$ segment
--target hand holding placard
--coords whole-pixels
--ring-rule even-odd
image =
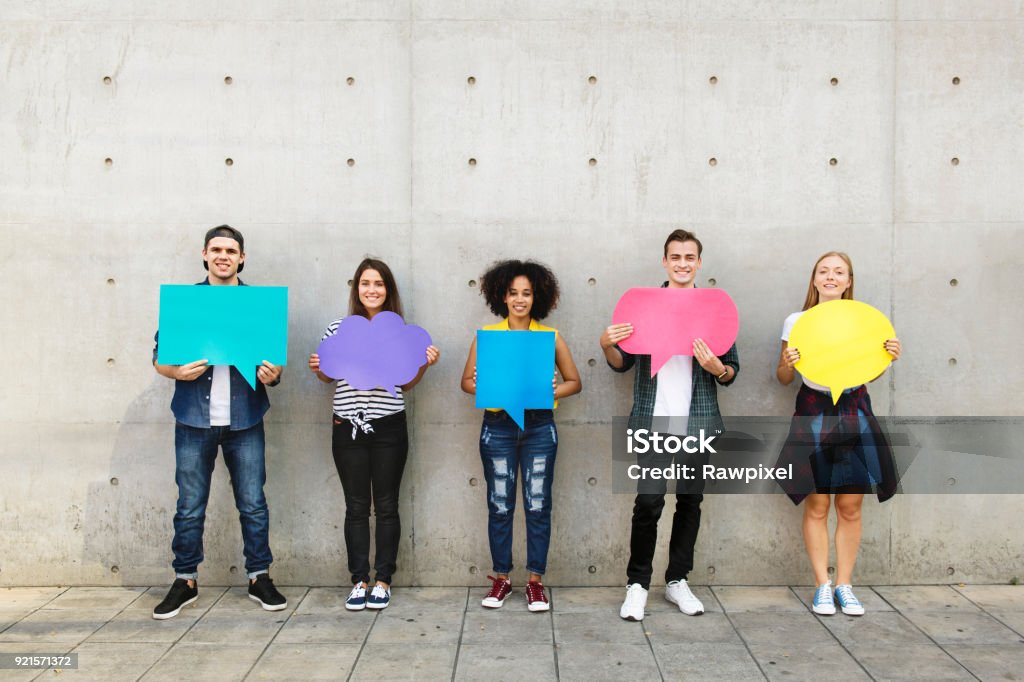
[[[795,368],[810,381],[829,387],[835,404],[845,389],[859,386],[878,377],[887,369],[893,358],[886,349],[886,341],[895,337],[895,329],[884,314],[866,303],[841,299],[818,304],[802,314],[792,328],[788,341],[788,347],[799,351],[800,358],[795,364]]]
[[[160,285],[158,364],[185,365],[204,359],[211,365],[234,365],[251,387],[256,388],[258,368],[266,361],[278,366],[287,364],[287,325],[288,303],[287,287]]]
[[[423,328],[413,325],[406,325],[399,314],[383,310],[370,320],[362,316],[352,315],[342,320],[335,334],[325,339],[317,349],[320,372],[336,380],[344,379],[356,390],[368,390],[380,387],[397,396],[397,387],[406,384],[416,377],[421,366],[427,363],[427,349],[431,344],[431,337]]]
[[[633,288],[626,291],[617,304],[613,313],[613,324],[631,323],[633,328],[632,334],[619,344],[622,349],[632,354],[650,354],[652,377],[674,355],[694,356],[694,341],[701,338],[716,356],[724,355],[736,340],[739,328],[738,312],[734,303],[727,293],[719,289],[666,288]]]

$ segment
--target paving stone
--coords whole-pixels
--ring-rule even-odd
[[[654,613],[646,616],[642,622],[642,627],[653,644],[674,642],[701,643],[717,643],[715,642],[742,644],[740,637],[724,613],[706,613],[700,616],[688,616],[676,611],[667,613]]]
[[[852,657],[839,645],[833,641],[829,643],[809,644],[801,640],[794,640],[789,645],[773,644],[750,644],[750,651],[759,664],[762,670],[769,679],[802,680],[823,679],[835,682],[850,680],[869,680],[870,678]]]
[[[397,643],[432,643],[442,645],[458,645],[464,615],[461,610],[414,610],[410,608],[393,612],[389,607],[378,614],[367,642],[376,644]],[[549,622],[544,623],[549,626]]]
[[[784,645],[792,643],[821,644],[834,644],[834,639],[827,629],[810,613],[764,612],[741,612],[730,615],[733,624],[741,636],[748,644],[776,645]]]
[[[373,612],[349,612],[344,610],[339,613],[305,613],[292,615],[277,634],[274,642],[289,643],[363,643],[376,617]]]
[[[392,603],[381,613],[399,613],[404,614],[408,612],[420,613],[457,612],[461,613],[466,610],[468,589],[463,587],[452,588],[446,587],[425,587],[405,588],[399,587],[392,590]],[[511,605],[511,601],[506,603],[502,610],[506,609]]]
[[[174,642],[181,638],[207,611],[223,593],[226,588],[204,588],[200,590],[199,598],[195,603],[184,608],[174,618],[166,620],[156,620],[152,618],[152,609],[163,599],[166,587],[153,587],[88,638],[87,642]]]
[[[864,586],[854,586],[855,594],[864,607],[867,614],[879,612],[891,612],[896,610],[871,588]],[[815,591],[814,586],[796,586],[791,589],[797,596],[809,611],[812,605]]]
[[[528,647],[509,646],[498,649],[489,644],[464,645],[460,647],[455,679],[459,680],[487,682],[525,680],[536,681],[557,680],[554,647],[541,645]]]
[[[11,642],[60,642],[78,644],[97,630],[115,615],[116,611],[100,612],[78,609],[40,609],[29,615],[0,633],[0,641]]]
[[[589,682],[635,680],[653,680],[660,679],[659,669],[650,646],[645,644],[582,643],[574,642],[557,645],[558,672],[562,680],[585,680]]]
[[[1012,645],[951,645],[946,647],[947,652],[961,663],[976,676],[983,680],[1024,680],[1024,644]]]
[[[838,612],[833,616],[818,616],[819,621],[844,645],[896,645],[907,644],[934,645],[913,623],[901,614],[893,612],[869,613],[855,618]]]
[[[388,645],[367,644],[362,650],[350,680],[376,682],[380,680],[449,680],[454,670],[456,651],[455,647],[440,647],[433,645],[406,645],[401,648],[400,655],[396,655],[396,647]]]
[[[268,647],[246,679],[253,680],[279,682],[304,682],[308,680],[344,680],[350,673],[362,644],[312,643],[283,643],[275,641]]]
[[[248,645],[232,646],[221,644],[178,642],[141,679],[148,682],[162,682],[166,680],[187,680],[191,682],[229,682],[243,679],[264,650],[264,645]]]
[[[289,616],[288,611],[268,612],[258,609],[251,612],[243,613],[212,609],[201,617],[197,623],[183,637],[183,642],[234,645],[242,643],[265,646],[275,636],[285,623]]]
[[[949,611],[945,612],[917,611],[908,611],[904,615],[940,645],[951,644],[1020,644],[1021,637],[1012,630],[1003,625],[990,616],[980,612]]]
[[[945,611],[943,610],[977,612],[978,608],[957,591],[948,586],[876,586],[872,589],[899,611],[925,610],[934,611]]]
[[[72,587],[52,600],[45,608],[50,609],[94,609],[107,611],[123,609],[138,599],[146,592],[148,588],[138,587],[131,588],[121,587]]]
[[[597,613],[586,613],[554,614],[555,640],[558,644],[573,643],[610,643],[632,645],[647,645],[642,622],[638,623],[620,619],[617,614]]]
[[[747,611],[776,611],[805,612],[806,608],[791,590],[787,587],[776,587],[716,586],[711,589],[719,600],[727,613]]]
[[[1015,631],[1024,638],[1024,611],[1009,611],[993,610],[988,613],[1000,621],[1005,625]]]
[[[603,587],[591,588],[559,587],[550,589],[550,596],[553,612],[561,613],[599,612],[617,614],[625,596],[625,587]]]
[[[95,680],[100,682],[122,680],[136,680],[148,670],[170,647],[171,643],[115,643],[85,642],[73,651],[79,653],[78,670],[64,670],[59,679]]]
[[[723,643],[691,642],[686,640],[673,643],[653,643],[654,653],[665,680],[721,680],[726,681],[763,680],[764,676],[753,658],[742,643]]]
[[[524,644],[549,644],[553,643],[551,613],[516,613],[506,611],[504,607],[499,609],[473,608],[472,603],[466,615],[462,631],[462,644],[491,644],[513,642]]]
[[[858,662],[877,680],[959,680],[970,679],[970,675],[963,666],[934,644],[911,644],[889,645],[878,642],[867,644],[848,645],[848,649]]]
[[[20,610],[28,611],[42,607],[68,589],[64,587],[6,587],[0,589],[0,610]]]
[[[1018,585],[969,585],[962,587],[954,587],[954,589],[985,610],[994,610],[1007,611],[1018,610],[1024,613],[1024,586]]]

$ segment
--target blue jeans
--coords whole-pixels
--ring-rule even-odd
[[[551,493],[557,447],[557,434],[551,410],[526,410],[524,431],[504,412],[485,412],[480,439],[480,450],[487,487],[488,521],[488,536],[494,572],[507,575],[512,569],[513,520],[517,496],[516,475],[521,470],[527,534],[527,570],[538,575],[545,574],[551,530]]]
[[[176,422],[175,433],[176,469],[175,479],[178,487],[178,500],[173,523],[175,532],[171,547],[175,556],[172,566],[178,577],[196,578],[199,564],[203,561],[203,534],[207,505],[218,446],[222,449],[225,463],[228,469],[241,524],[246,572],[250,578],[267,571],[273,559],[269,546],[269,511],[263,489],[266,479],[264,459],[265,445],[263,421],[248,429],[233,431],[227,426],[196,428]]]

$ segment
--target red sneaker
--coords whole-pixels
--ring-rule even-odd
[[[510,581],[506,578],[504,579],[487,576],[492,582],[492,587],[489,592],[482,601],[482,606],[489,608],[500,608],[511,593],[511,586]]]
[[[537,581],[531,581],[527,583],[525,592],[529,611],[534,612],[548,611],[550,608],[550,604],[546,596],[544,588],[541,582]]]

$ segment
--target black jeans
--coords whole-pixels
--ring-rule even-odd
[[[372,500],[376,520],[375,529],[376,556],[374,566],[377,580],[390,584],[396,568],[397,554],[401,533],[399,513],[399,492],[408,452],[408,437],[405,411],[370,421],[374,432],[366,433],[356,426],[354,439],[352,423],[334,416],[332,443],[333,457],[345,495],[346,509],[344,532],[349,568],[353,584],[360,582],[369,582],[369,554],[370,546],[369,517]]]
[[[653,482],[649,481],[641,486],[641,492],[636,496],[632,516],[629,562],[627,568],[628,583],[639,583],[644,589],[649,589],[653,571],[652,565],[657,543],[658,524],[665,505],[665,480]],[[691,482],[677,481],[676,507],[674,512],[669,546],[669,561],[665,576],[666,582],[686,579],[693,568],[694,550],[700,525],[703,482],[698,473],[697,478]],[[700,471],[700,465],[707,461],[706,456],[698,455],[679,455],[675,461],[697,467],[696,472]],[[649,461],[641,463],[647,465],[667,466],[674,462],[670,455],[662,461]]]

